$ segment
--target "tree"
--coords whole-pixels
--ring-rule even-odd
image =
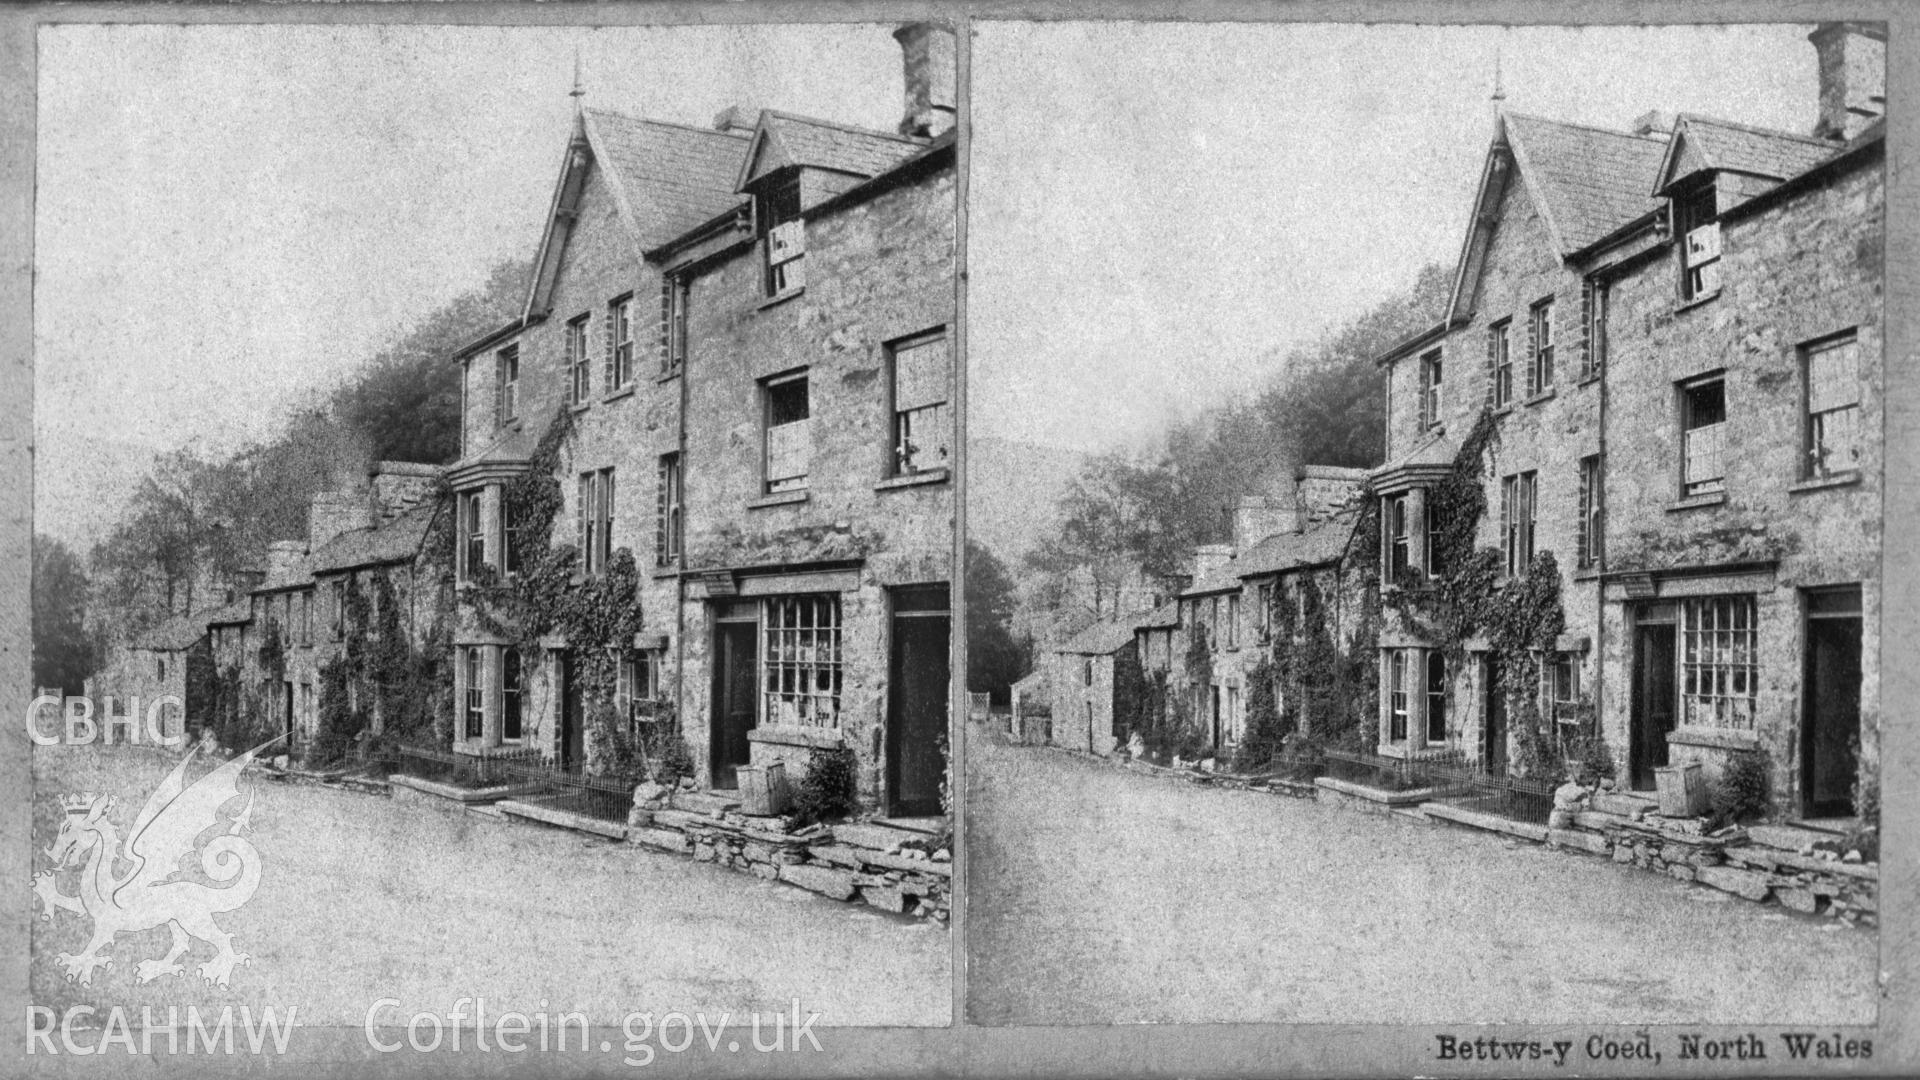
[[[985,545],[969,540],[966,549],[965,581],[967,652],[967,686],[970,691],[989,693],[996,704],[1009,702],[1011,684],[1026,674],[1031,662],[1030,643],[1017,639],[1011,629],[1017,603],[1015,584],[1005,565]]]
[[[78,559],[66,545],[53,538],[37,534],[33,538],[31,595],[32,635],[32,677],[35,688],[56,688],[65,694],[77,694],[97,666],[99,650],[84,621],[89,583]]]
[[[500,327],[520,308],[530,264],[524,261],[506,261],[494,267],[485,285],[428,314],[404,335],[380,351],[351,380],[333,393],[331,413],[339,422],[366,437],[373,459],[434,463],[448,462],[459,455],[461,369],[449,359],[456,350]]]

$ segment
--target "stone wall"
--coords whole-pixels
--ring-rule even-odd
[[[735,800],[684,789],[670,792],[656,785],[641,785],[627,828],[627,841],[790,884],[840,901],[857,901],[882,910],[945,922],[950,918],[952,859],[946,839],[881,825],[856,823],[795,828],[791,817],[744,814]]]

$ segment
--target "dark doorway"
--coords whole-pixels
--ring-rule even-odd
[[[564,770],[575,770],[583,767],[584,755],[584,695],[577,657],[572,651],[562,653],[562,698],[560,738],[558,744],[559,765]]]
[[[735,789],[738,785],[736,769],[751,762],[751,744],[747,733],[756,726],[756,645],[758,630],[756,607],[749,601],[728,605],[716,614],[713,635],[713,695],[710,731],[710,783],[715,789]]]
[[[291,757],[295,753],[296,739],[295,684],[291,681],[284,681],[283,727],[284,741],[284,752]]]
[[[1802,729],[1802,810],[1807,817],[1848,816],[1853,815],[1852,791],[1858,764],[1856,754],[1860,725],[1862,627],[1859,589],[1855,588],[1807,593],[1806,602],[1804,711]]]
[[[1655,789],[1655,769],[1669,764],[1667,734],[1674,730],[1677,710],[1676,657],[1676,629],[1670,614],[1670,606],[1666,606],[1642,615],[1635,625],[1631,707],[1630,788],[1641,791]]]
[[[941,813],[940,787],[946,772],[947,761],[942,739],[948,732],[950,689],[950,625],[948,587],[894,591],[886,743],[888,813],[895,816],[929,816]]]
[[[1485,697],[1482,756],[1486,771],[1493,775],[1505,775],[1508,757],[1507,691],[1500,661],[1496,655],[1488,654],[1485,659]]]

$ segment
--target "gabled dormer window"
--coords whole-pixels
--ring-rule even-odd
[[[1721,239],[1714,185],[1709,181],[1674,197],[1672,208],[1675,238],[1681,271],[1680,284],[1682,300],[1690,300],[1710,296],[1720,290]]]
[[[805,285],[804,265],[805,245],[804,221],[801,216],[799,180],[797,176],[770,187],[762,197],[760,208],[765,231],[765,292],[768,297],[779,297],[800,291]]]

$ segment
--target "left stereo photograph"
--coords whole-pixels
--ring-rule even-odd
[[[951,585],[956,580],[957,36],[945,23],[589,27],[585,26],[50,24],[38,27],[34,191],[32,878],[28,1037],[63,1055],[137,1038],[270,1049],[317,1027],[365,1032],[363,1054],[451,1044],[579,1050],[605,1068],[687,1048],[817,1050],[822,1028],[947,1026],[952,1022]]]

